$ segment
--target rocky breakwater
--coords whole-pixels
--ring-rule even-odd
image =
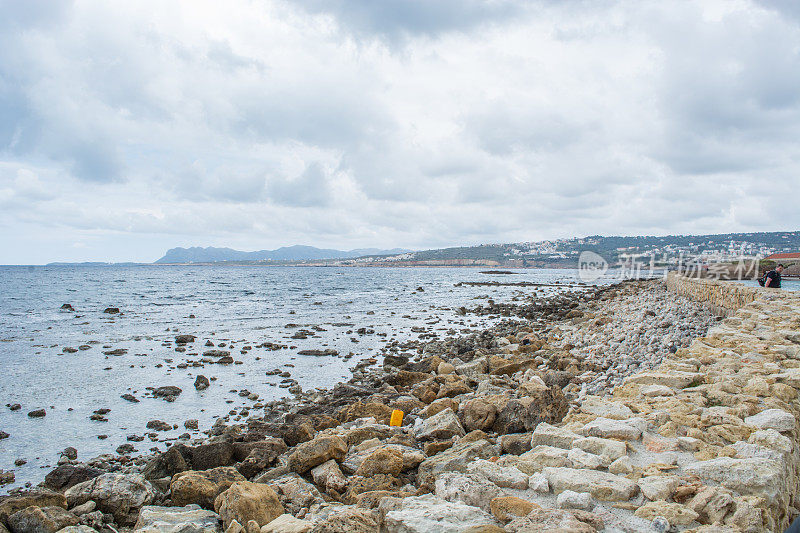
[[[791,412],[792,375],[749,383],[765,395],[756,397],[741,411],[738,376],[715,383],[714,378],[739,372],[745,354],[696,354],[695,350],[717,347],[716,335],[742,328],[725,320],[705,340],[667,354],[657,370],[628,376],[611,398],[579,394],[589,377],[603,371],[600,364],[564,342],[566,330],[592,326],[598,318],[592,307],[599,297],[609,306],[631,297],[625,285],[575,297],[558,312],[547,310],[549,320],[509,321],[481,333],[421,344],[415,353],[386,354],[382,366],[359,369],[351,380],[328,391],[311,391],[265,406],[263,416],[251,415],[245,423],[228,425],[221,419],[201,442],[177,443],[164,453],[131,461],[104,461],[102,469],[68,460],[50,474],[45,486],[0,500],[0,521],[11,531],[79,532],[132,530],[152,532],[375,532],[400,533],[576,531],[645,531],[707,527],[702,531],[736,531],[741,523],[776,528],[789,518],[791,500],[779,496],[794,478],[772,467],[793,448],[786,415],[768,409]],[[393,408],[407,413],[401,427],[388,426]],[[778,366],[759,346],[749,358]],[[784,341],[778,354],[793,353],[791,341]],[[655,282],[639,286],[641,290],[660,290]],[[762,326],[755,317],[752,327],[760,333]]]

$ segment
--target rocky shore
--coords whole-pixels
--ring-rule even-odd
[[[462,310],[466,313],[493,314],[509,317],[491,329],[464,336],[411,343],[359,364],[351,380],[326,391],[296,391],[295,396],[219,420],[202,439],[180,439],[164,453],[146,456],[107,455],[82,463],[70,449],[40,487],[7,496],[0,501],[0,531],[87,533],[95,531],[200,532],[381,532],[688,531],[704,532],[781,531],[796,513],[793,487],[797,485],[796,362],[800,356],[796,297],[766,294],[717,324],[699,294],[676,291],[673,279],[670,293],[663,281],[631,282],[552,298],[522,297],[513,302]],[[401,427],[388,425],[395,408],[406,413]]]

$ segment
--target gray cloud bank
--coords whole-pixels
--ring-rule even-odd
[[[0,0],[0,264],[56,260],[153,260],[171,246],[212,245],[256,250],[298,243],[340,248],[374,246],[419,248],[593,234],[658,234],[790,229],[800,225],[796,203],[800,169],[800,15],[795,2],[739,1],[718,2],[445,0],[161,2],[61,2]]]

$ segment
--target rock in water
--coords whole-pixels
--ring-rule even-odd
[[[198,391],[207,389],[210,385],[210,382],[208,378],[202,375],[198,375],[194,383],[194,386]]]
[[[175,340],[176,344],[185,344],[192,343],[195,341],[196,337],[192,335],[176,335]]]

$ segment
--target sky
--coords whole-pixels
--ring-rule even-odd
[[[0,264],[38,264],[54,261],[153,261],[174,246],[226,246],[247,251],[299,244],[344,249],[367,247],[419,249],[593,235],[650,235],[790,230],[800,228],[800,3],[793,0],[656,1],[574,0],[530,1],[498,0],[185,0],[90,1],[0,0]]]

